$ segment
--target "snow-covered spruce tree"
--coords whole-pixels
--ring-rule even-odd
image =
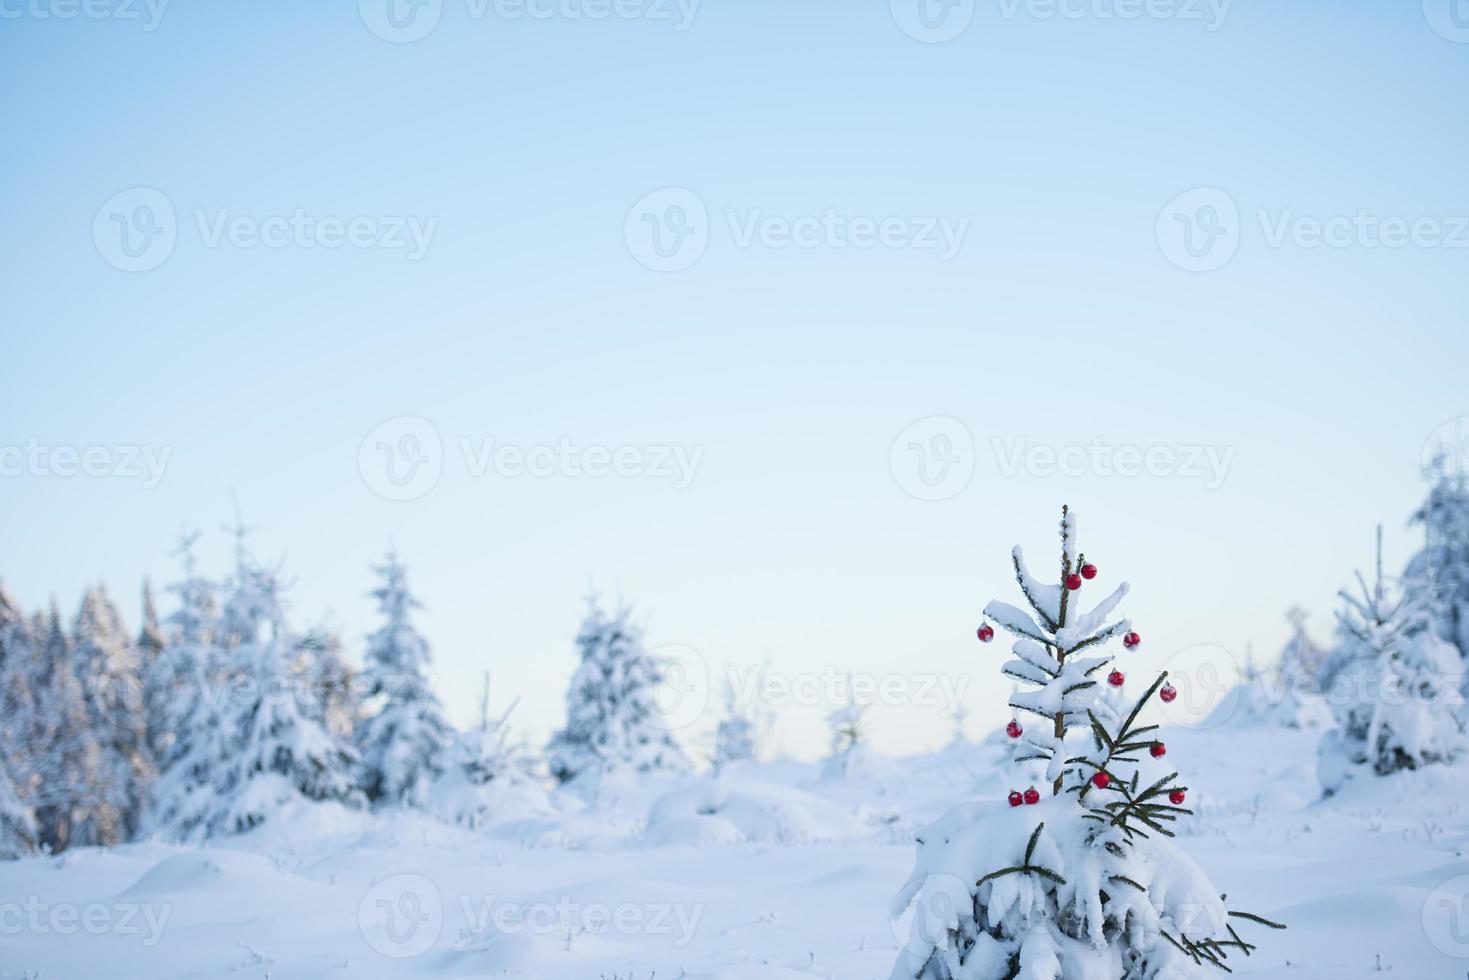
[[[733,764],[753,761],[756,756],[756,725],[749,712],[741,708],[734,684],[727,681],[725,688],[725,702],[724,715],[717,724],[711,761],[713,771],[717,775]]]
[[[1433,624],[1435,595],[1424,590],[1421,580],[1408,582],[1394,594],[1383,577],[1380,527],[1378,528],[1375,579],[1371,586],[1358,574],[1359,596],[1342,590],[1343,607],[1338,614],[1343,642],[1332,654],[1332,682],[1327,697],[1339,727],[1325,734],[1318,751],[1318,774],[1327,796],[1337,792],[1348,778],[1363,770],[1380,775],[1452,760],[1466,748],[1456,712],[1460,704],[1464,666],[1454,647],[1438,635]]]
[[[873,767],[873,758],[868,742],[865,716],[869,706],[858,703],[853,693],[853,684],[849,674],[846,687],[846,701],[829,711],[826,718],[830,731],[831,754],[823,764],[822,776],[827,779],[843,779],[867,774]]]
[[[1330,722],[1330,713],[1325,704],[1321,681],[1327,650],[1316,643],[1306,629],[1307,612],[1299,607],[1294,607],[1286,613],[1293,632],[1281,652],[1278,665],[1266,682],[1269,694],[1268,702],[1261,706],[1261,718],[1288,728],[1317,727]]]
[[[44,682],[44,671],[39,653],[39,644],[28,619],[11,593],[0,582],[0,755],[10,761],[10,771],[21,799],[27,801],[35,787],[43,732],[38,714],[37,695]]]
[[[117,610],[102,587],[87,590],[73,626],[74,657],[92,725],[99,742],[101,756],[100,789],[110,810],[118,815],[120,839],[129,839],[138,828],[154,774],[147,747],[142,673],[135,646]]]
[[[301,637],[298,645],[302,662],[301,671],[307,682],[305,691],[321,720],[332,735],[350,741],[354,738],[361,717],[362,707],[357,675],[343,654],[343,645],[336,633],[318,628]]]
[[[357,744],[364,763],[367,797],[376,802],[422,808],[428,804],[432,786],[447,766],[446,754],[454,740],[454,731],[432,691],[426,673],[431,662],[428,644],[412,625],[412,612],[421,605],[408,591],[405,566],[390,552],[383,564],[374,568],[382,580],[373,594],[385,623],[369,638],[364,671],[364,695],[378,709],[358,727]]]
[[[0,860],[13,860],[35,853],[38,838],[37,827],[33,813],[21,799],[4,757],[0,755]]]
[[[55,852],[70,847],[116,843],[121,837],[121,816],[107,792],[102,747],[93,725],[82,684],[77,675],[72,644],[64,629],[54,601],[46,620],[42,646],[47,678],[38,698],[40,761],[34,810],[44,844]]]
[[[38,837],[34,816],[27,801],[34,790],[38,762],[29,741],[34,721],[33,679],[36,672],[35,645],[28,623],[19,605],[0,582],[0,859],[13,859],[34,853]]]
[[[548,746],[550,772],[562,783],[619,770],[686,773],[690,764],[669,731],[660,726],[654,691],[664,679],[665,664],[645,650],[642,630],[630,621],[630,610],[623,608],[609,618],[593,599],[576,640],[579,664],[567,692],[567,719],[565,727],[553,735]]]
[[[281,604],[281,585],[274,571],[256,564],[241,548],[237,549],[237,566],[219,622],[230,643],[217,676],[197,700],[189,723],[202,726],[182,734],[175,758],[159,784],[159,831],[178,839],[200,839],[246,831],[301,803],[333,802],[352,807],[361,806],[359,762],[349,747],[326,730],[309,694],[303,695],[299,640],[288,627]]]
[[[161,650],[144,665],[144,688],[146,739],[155,764],[160,771],[170,768],[190,747],[186,743],[196,735],[203,735],[210,721],[198,715],[214,707],[208,696],[218,693],[216,683],[223,670],[223,654],[215,640],[219,631],[218,584],[199,573],[194,550],[199,534],[194,531],[185,531],[172,554],[180,560],[184,577],[167,588],[177,600],[177,609],[166,619]]]
[[[1168,701],[1175,695],[1162,675],[1130,706],[1121,693],[1125,679],[1102,647],[1116,638],[1131,650],[1140,640],[1128,621],[1106,622],[1129,588],[1123,583],[1088,611],[1081,611],[1079,591],[1098,571],[1076,551],[1076,519],[1062,508],[1060,585],[1033,578],[1018,547],[1012,552],[1016,577],[1033,614],[998,600],[985,606],[985,616],[1016,636],[1013,658],[1001,669],[1028,689],[1013,695],[1010,706],[1035,722],[1010,724],[1017,762],[1044,762],[1049,796],[1034,788],[1011,793],[1007,804],[961,804],[920,833],[917,866],[894,903],[894,915],[917,903],[911,938],[892,969],[892,980],[1061,980],[1180,980],[1202,974],[1234,952],[1248,953],[1254,948],[1236,932],[1232,917],[1282,927],[1246,913],[1231,911],[1197,865],[1165,838],[1174,836],[1168,825],[1191,812],[1182,807],[1187,787],[1157,761],[1166,751],[1153,726],[1138,725],[1139,713],[1155,692]]]
[[[445,819],[474,829],[494,819],[522,817],[551,810],[545,792],[531,773],[533,768],[523,743],[513,738],[509,720],[518,704],[518,698],[499,716],[491,716],[489,709],[489,678],[486,674],[479,724],[457,736],[448,754],[448,767],[433,788],[433,810]]]
[[[1434,595],[1431,611],[1433,625],[1439,636],[1455,645],[1462,658],[1469,659],[1469,486],[1463,473],[1454,471],[1440,458],[1428,471],[1431,488],[1425,501],[1413,517],[1414,522],[1422,525],[1425,533],[1425,546],[1410,560],[1404,577],[1408,588]]]

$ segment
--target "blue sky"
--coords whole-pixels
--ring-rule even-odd
[[[1125,17],[1127,0],[985,3],[927,10],[948,41],[931,44],[904,3],[700,3],[692,9],[631,0],[602,20],[567,0],[495,7],[445,0],[417,13],[437,20],[421,40],[395,42],[381,2],[306,4],[99,6],[72,18],[65,0],[25,0],[2,10],[5,298],[1,445],[33,452],[0,479],[0,575],[25,603],[75,605],[86,582],[105,579],[134,622],[139,579],[171,580],[169,549],[182,524],[206,529],[204,558],[222,570],[233,491],[264,557],[286,556],[297,619],[334,625],[357,651],[372,622],[369,566],[393,541],[412,567],[447,704],[469,722],[483,668],[536,740],[557,724],[583,596],[591,584],[635,603],[657,642],[721,679],[730,664],[804,678],[849,670],[871,677],[967,677],[973,733],[1001,721],[1000,647],[979,648],[971,634],[986,599],[1012,596],[1007,548],[1046,553],[1061,502],[1081,513],[1084,546],[1111,576],[1133,581],[1129,612],[1149,638],[1136,670],[1201,644],[1271,655],[1285,637],[1284,609],[1301,601],[1324,634],[1334,591],[1369,557],[1373,523],[1385,521],[1390,564],[1408,557],[1424,442],[1465,414],[1463,322],[1467,40],[1447,4],[1301,3],[1151,6],[1158,16]],[[895,753],[935,744],[947,735],[941,706],[875,708],[874,739]],[[382,461],[431,430],[438,481],[409,500],[384,499]],[[772,750],[822,752],[821,704],[784,708]],[[66,476],[65,450],[105,449],[98,476]],[[133,447],[168,456],[156,481],[124,464]],[[623,448],[626,475],[586,476],[582,464]],[[515,450],[550,463],[551,475],[516,474]],[[487,439],[512,448],[500,465],[478,466]],[[953,483],[924,484],[944,460],[958,460]],[[1115,472],[1153,448],[1153,473]],[[692,741],[714,721],[706,711],[685,730]],[[667,476],[675,450],[698,465]]]

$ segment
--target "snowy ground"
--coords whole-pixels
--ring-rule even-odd
[[[906,926],[888,919],[890,899],[913,867],[912,831],[961,799],[1001,800],[1007,773],[994,746],[978,745],[880,765],[868,777],[823,781],[820,767],[778,762],[741,771],[723,788],[694,785],[652,806],[669,785],[610,788],[604,809],[523,820],[470,833],[418,818],[375,818],[321,811],[285,818],[251,838],[211,850],[147,844],[0,865],[0,978],[389,978],[449,977],[600,978],[886,978]],[[1356,784],[1332,801],[1316,801],[1314,733],[1251,729],[1167,733],[1171,758],[1187,769],[1197,814],[1181,842],[1237,906],[1286,921],[1286,933],[1257,930],[1262,949],[1236,967],[1236,976],[1280,978],[1462,978],[1469,972],[1469,812],[1469,766]]]

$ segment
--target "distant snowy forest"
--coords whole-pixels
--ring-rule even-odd
[[[151,586],[143,586],[140,627],[130,629],[105,587],[90,588],[70,618],[56,608],[27,612],[0,586],[0,854],[7,858],[143,839],[197,842],[241,833],[304,807],[408,808],[472,828],[504,816],[546,811],[555,786],[590,792],[611,773],[656,772],[682,777],[696,768],[689,753],[659,721],[652,694],[663,672],[626,609],[590,608],[576,641],[580,664],[568,684],[566,721],[541,753],[510,736],[507,713],[493,715],[487,703],[475,728],[455,731],[428,682],[431,648],[414,626],[415,600],[403,561],[391,553],[374,569],[380,626],[367,640],[356,667],[341,637],[296,627],[283,612],[281,570],[256,559],[240,531],[228,573],[216,577],[197,566],[194,535],[185,536],[176,551],[180,569],[160,609]],[[1462,748],[1461,689],[1469,646],[1469,489],[1462,475],[1439,467],[1413,520],[1424,530],[1424,544],[1398,576],[1378,566],[1342,597],[1331,642],[1313,639],[1296,613],[1295,634],[1270,668],[1251,672],[1232,707],[1294,727],[1321,728],[1318,773],[1326,795],[1363,773],[1384,774],[1451,760]],[[869,770],[887,764],[865,746],[859,704],[832,705],[832,774]],[[717,729],[715,770],[757,756],[759,727],[732,699]]]

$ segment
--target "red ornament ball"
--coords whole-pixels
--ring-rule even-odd
[[[1182,790],[1175,790],[1169,793],[1169,801],[1175,805],[1181,805],[1185,799],[1185,792]]]
[[[1081,566],[1080,573],[1084,579],[1091,580],[1095,578],[1098,572],[1097,568],[1094,564],[1088,563]]]
[[[1108,684],[1114,687],[1119,687],[1124,684],[1125,678],[1122,672],[1114,670],[1109,675],[1107,679]]]
[[[1022,794],[1018,791],[1011,791],[1008,796],[1008,801],[1010,806],[1015,807],[1022,806],[1023,800]]]
[[[1012,720],[1007,725],[1005,730],[1007,735],[1013,739],[1019,738],[1023,732],[1022,726],[1016,721]]]
[[[1134,649],[1140,645],[1140,635],[1134,631],[1126,633],[1123,639],[1124,646],[1130,650]]]
[[[1176,699],[1178,691],[1170,684],[1165,684],[1159,691],[1159,695],[1162,701],[1166,703],[1170,703]]]
[[[1166,747],[1164,743],[1156,742],[1150,747],[1150,752],[1153,758],[1158,758],[1164,756],[1166,753]]]
[[[1066,577],[1065,584],[1067,589],[1074,591],[1079,589],[1082,584],[1082,577],[1074,573]]]
[[[1093,785],[1100,789],[1104,789],[1108,787],[1110,783],[1110,777],[1105,771],[1098,771],[1092,778]]]
[[[992,627],[988,624],[983,624],[977,630],[977,636],[980,641],[988,643],[993,639],[994,631]]]
[[[1023,795],[1024,804],[1033,805],[1039,803],[1040,799],[1040,795],[1036,789],[1032,786],[1025,791]]]

